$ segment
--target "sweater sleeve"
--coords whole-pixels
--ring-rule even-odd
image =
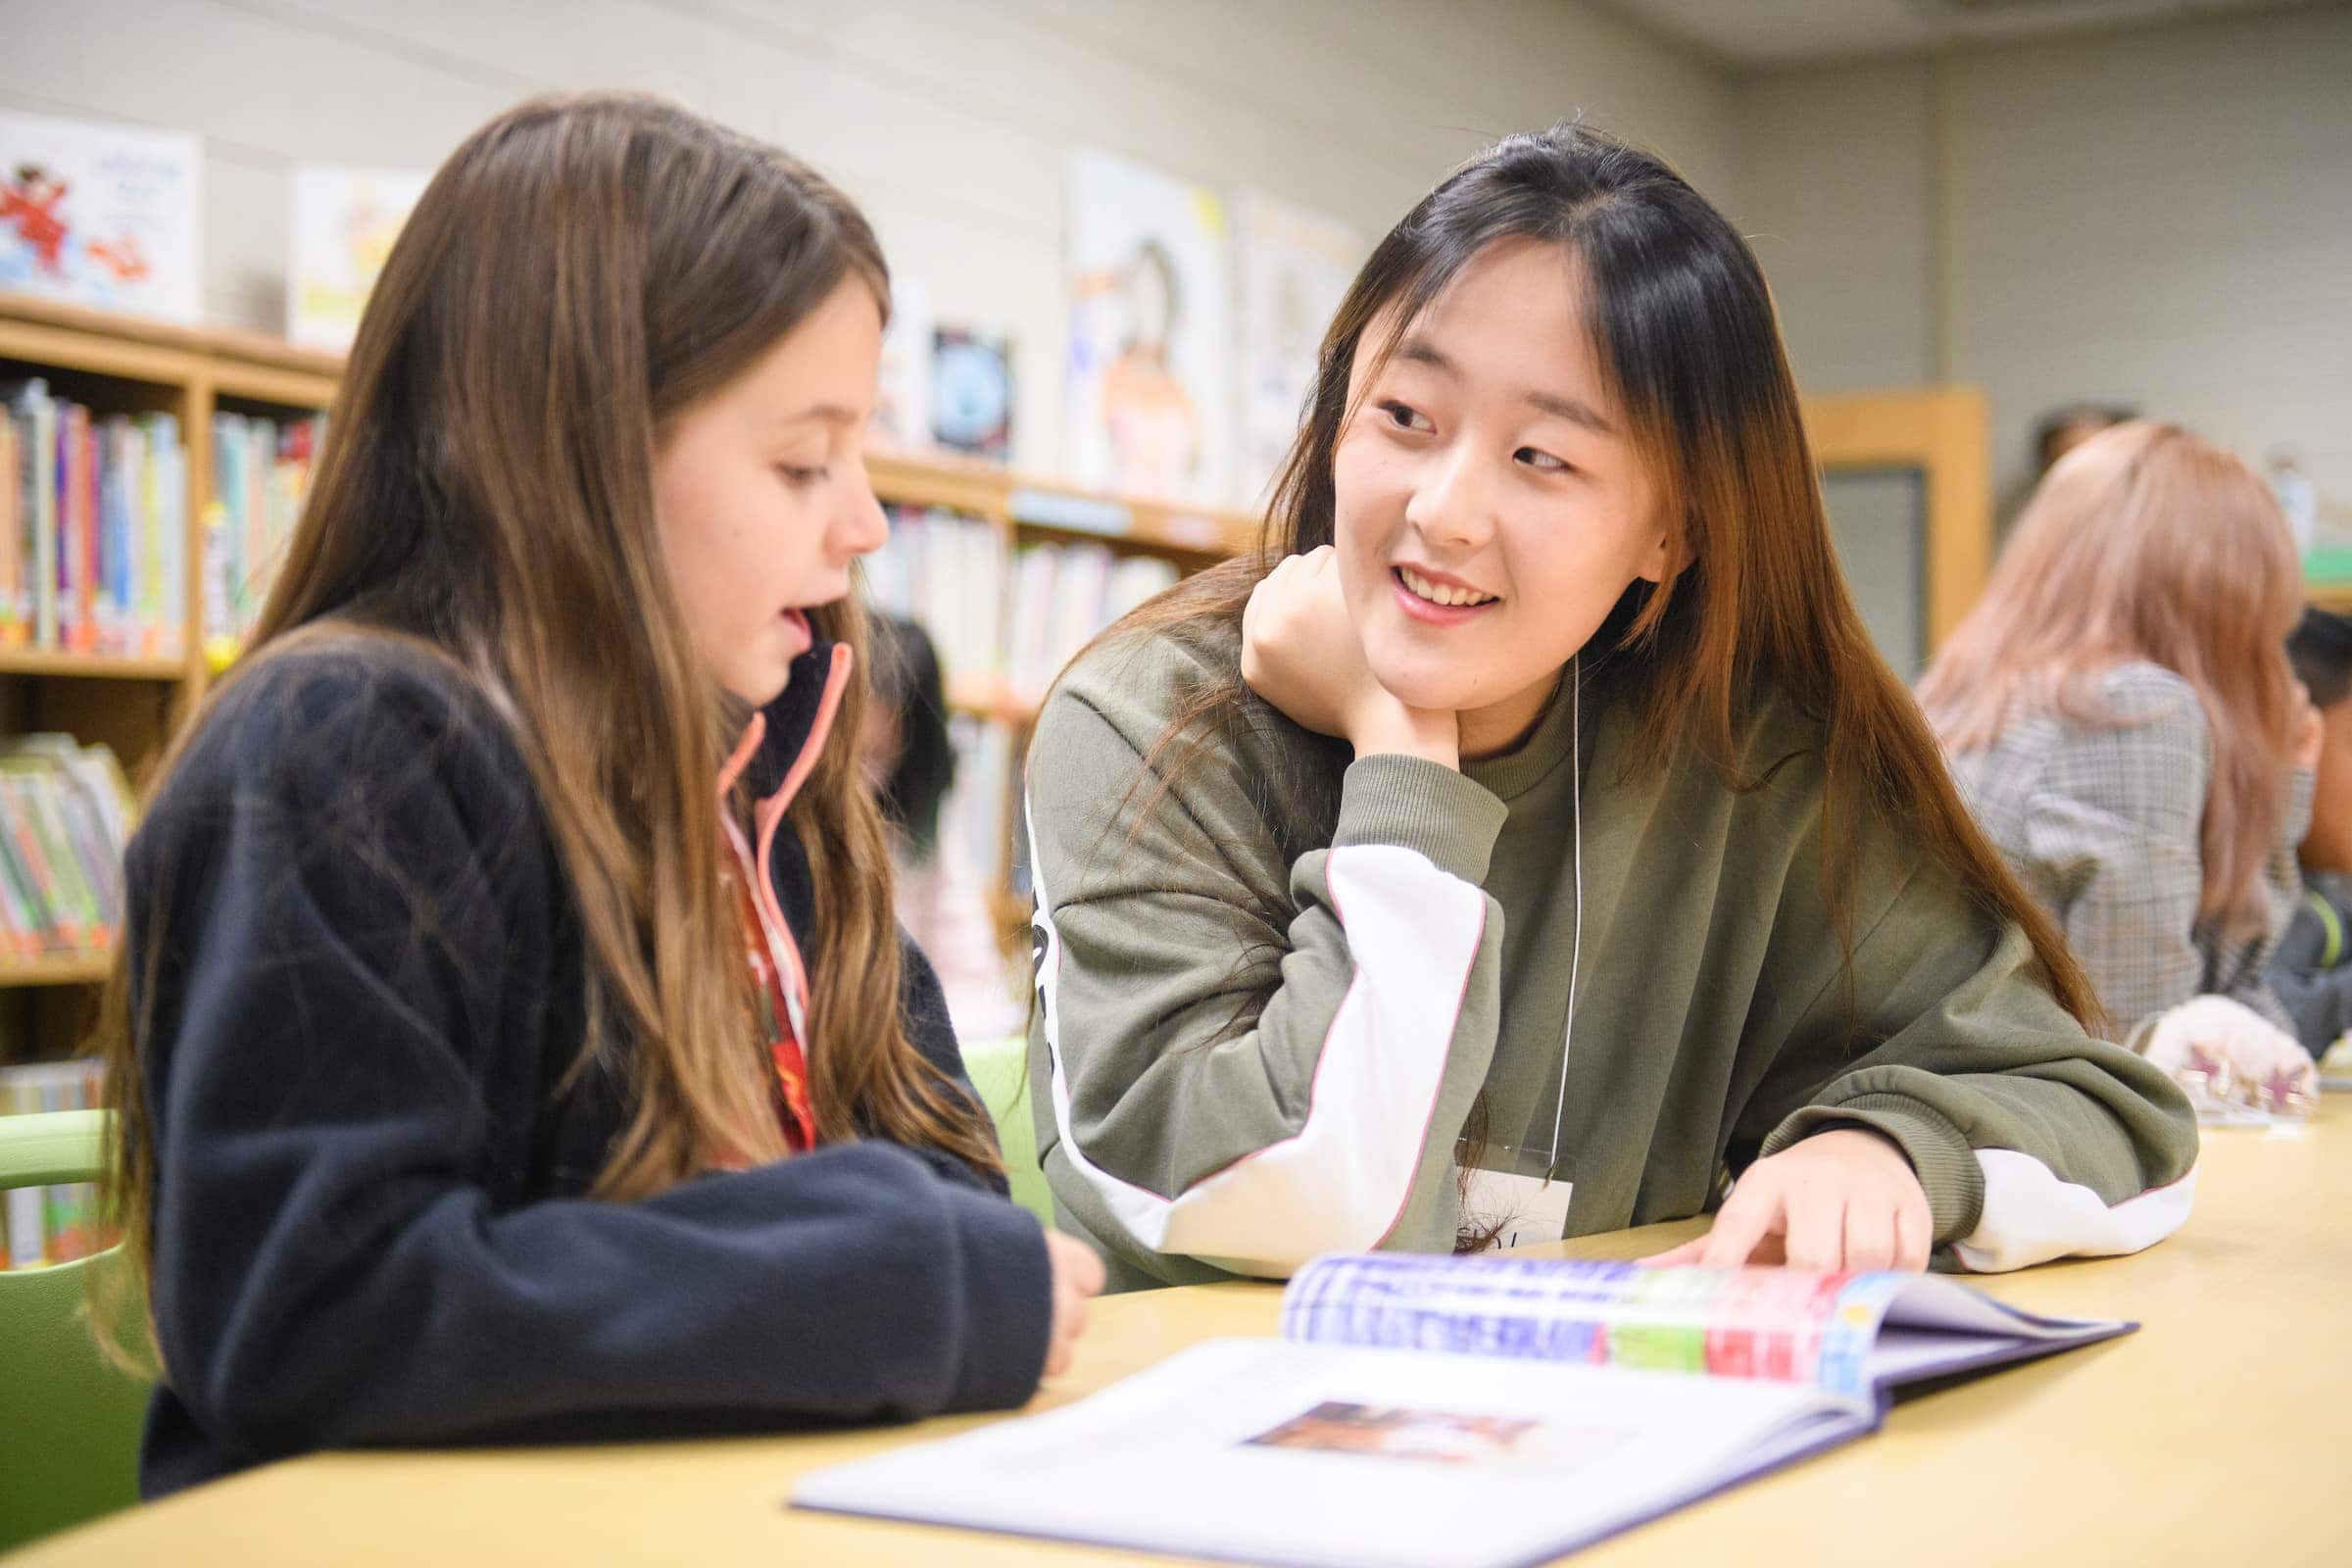
[[[1133,736],[1066,683],[1043,716],[1028,769],[1040,985],[1032,1051],[1050,1085],[1038,1115],[1055,1199],[1098,1235],[1131,1252],[1201,1259],[1228,1270],[1282,1276],[1315,1254],[1387,1246],[1447,1250],[1456,1221],[1452,1145],[1492,1057],[1497,1022],[1501,912],[1480,885],[1506,812],[1498,799],[1454,771],[1417,759],[1376,755],[1348,767],[1333,842],[1284,865],[1240,760],[1212,748],[1166,789],[1142,771],[1158,720],[1139,714]]]
[[[516,817],[483,810],[497,768],[445,723],[425,722],[361,689],[243,728],[195,754],[135,847],[131,872],[138,950],[163,956],[140,1002],[148,1108],[156,1143],[154,1316],[172,1389],[215,1443],[247,1462],[321,1446],[449,1442],[503,1429],[719,1414],[865,1419],[1017,1404],[1040,1374],[1050,1312],[1048,1262],[1036,1222],[1013,1205],[940,1177],[906,1150],[865,1142],[687,1182],[641,1201],[521,1200],[496,1159],[486,1085],[536,1071],[539,1047],[499,1027],[514,995],[543,986],[550,858],[531,853]]]
[[[1767,1044],[1771,1063],[1740,1115],[1735,1142],[1769,1155],[1836,1123],[1866,1124],[1902,1147],[1926,1192],[1941,1255],[1975,1271],[2005,1270],[2068,1254],[2111,1254],[2137,1250],[2168,1235],[2185,1219],[2193,1193],[2198,1131],[2185,1098],[2156,1067],[2122,1048],[2088,1036],[2050,993],[2022,926],[1990,917],[1940,867],[1898,868],[1899,844],[1886,839],[1866,851],[1867,884],[1897,889],[1855,934],[1850,988],[1831,923],[1821,920],[1812,971],[1830,976],[1785,1036]]]

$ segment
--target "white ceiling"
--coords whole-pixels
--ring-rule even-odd
[[[1836,59],[1924,53],[1939,45],[2010,41],[2056,34],[2147,25],[2206,16],[2283,8],[2310,0],[1599,0],[1604,8],[1715,59],[1740,68],[1779,68]]]

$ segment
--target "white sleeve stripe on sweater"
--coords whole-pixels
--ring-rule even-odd
[[[1294,1135],[1245,1155],[1169,1200],[1095,1166],[1075,1135],[1057,997],[1060,945],[1041,865],[1037,887],[1038,925],[1046,944],[1040,970],[1040,1001],[1052,1070],[1053,1109],[1066,1156],[1133,1239],[1152,1250],[1245,1262],[1260,1272],[1282,1272],[1323,1252],[1373,1249],[1392,1231],[1403,1209],[1430,1129],[1451,1040],[1483,933],[1487,907],[1481,890],[1440,869],[1419,853],[1395,846],[1349,846],[1328,852],[1325,872],[1335,913],[1347,934],[1353,968],[1348,988],[1328,1028],[1315,1068],[1306,1118]]]
[[[2141,1250],[2176,1231],[2189,1214],[2196,1183],[2195,1168],[2175,1182],[2109,1206],[2091,1188],[2062,1180],[2041,1161],[2015,1150],[1989,1149],[1976,1151],[1984,1181],[1984,1200],[1977,1228],[1954,1246],[1960,1264],[1974,1272],[2003,1272],[2065,1256],[2118,1255]]]

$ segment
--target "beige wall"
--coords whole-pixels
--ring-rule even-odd
[[[1071,148],[1096,145],[1230,192],[1249,186],[1325,211],[1376,236],[1447,168],[1494,134],[1582,113],[1660,146],[1720,197],[1739,164],[1731,83],[1718,70],[1578,5],[1543,0],[76,0],[43,8],[40,25],[14,27],[0,59],[0,107],[199,131],[206,155],[205,313],[216,321],[282,329],[289,169],[298,161],[429,168],[471,126],[522,95],[550,88],[627,84],[658,89],[811,159],[866,204],[901,273],[923,279],[939,316],[1010,329],[1020,357],[1015,458],[1026,466],[1054,466],[1059,399],[1062,178]]]
[[[2205,431],[2258,462],[2278,442],[2299,447],[2324,495],[2352,503],[2352,9],[2336,7],[1953,55],[1949,61],[1950,249],[1936,252],[1933,73],[1926,64],[1881,64],[1755,76],[1740,83],[1739,119],[1748,150],[1743,214],[1774,277],[1799,377],[1817,391],[1905,384],[1935,375],[1935,278],[1939,262],[1949,268],[1952,378],[1984,386],[1992,406],[1997,484],[2009,496],[2029,479],[2031,430],[2044,410],[2078,398],[2127,403]]]
[[[1743,226],[1771,281],[1795,373],[1807,389],[1830,391],[1919,385],[1935,380],[1931,298],[1931,122],[1928,67],[1919,61],[1821,72],[1788,73],[1745,79],[1739,87],[1739,117],[1750,132],[1740,184]]]

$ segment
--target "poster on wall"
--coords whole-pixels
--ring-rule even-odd
[[[301,166],[294,171],[291,256],[287,296],[288,337],[300,346],[333,353],[349,349],[364,306],[400,230],[430,178],[429,172]]]
[[[1065,382],[1065,466],[1079,485],[1213,506],[1230,501],[1233,486],[1231,343],[1227,226],[1221,200],[1209,190],[1098,152],[1079,151],[1070,164],[1067,217],[1068,353]]]
[[[1261,502],[1291,445],[1313,378],[1323,334],[1370,247],[1361,234],[1345,223],[1254,192],[1245,194],[1237,205],[1236,245],[1239,277],[1238,349],[1241,399],[1238,483],[1234,500],[1246,506]]]
[[[179,322],[196,321],[201,292],[199,223],[201,160],[196,136],[0,112],[0,289]]]

